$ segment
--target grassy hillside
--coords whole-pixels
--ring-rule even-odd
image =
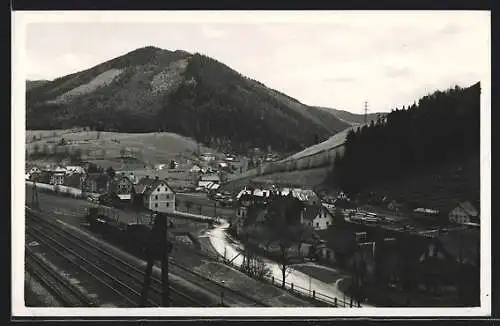
[[[275,184],[285,186],[304,187],[302,188],[312,189],[318,187],[323,187],[331,171],[331,168],[314,168],[312,169],[287,172],[273,173],[268,175],[256,176],[249,176],[230,181],[225,185],[223,186],[223,190],[232,191],[238,191],[250,184]]]
[[[66,129],[75,127],[90,127],[94,130],[140,133],[155,132],[170,132],[192,138],[211,147],[245,153],[251,148],[260,147],[266,149],[269,145],[275,151],[283,153],[297,151],[311,145],[347,128],[348,124],[315,108],[309,107],[284,94],[268,88],[263,84],[245,77],[222,63],[201,54],[192,54],[182,51],[170,51],[147,46],[84,71],[59,78],[27,91],[27,129]]]
[[[26,130],[26,150],[32,154],[37,146],[39,151],[55,151],[74,150],[78,147],[82,152],[82,159],[93,160],[104,165],[110,165],[127,169],[127,166],[134,169],[144,165],[152,164],[167,163],[174,159],[182,162],[188,159],[193,159],[198,143],[192,139],[171,133],[145,133],[147,134],[86,131],[74,130]],[[134,162],[121,159],[122,154],[133,156],[138,159]],[[213,149],[200,145],[200,151],[210,151],[216,153]],[[63,146],[57,146],[63,138],[67,144]],[[53,161],[49,159],[44,161]]]

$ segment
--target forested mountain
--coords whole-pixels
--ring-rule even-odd
[[[220,62],[201,54],[193,54],[183,51],[170,51],[146,46],[87,70],[59,78],[27,91],[27,129],[49,129],[87,126],[99,130],[111,130],[123,132],[139,132],[168,131],[191,137],[212,147],[226,147],[238,152],[243,152],[252,147],[271,148],[279,152],[294,152],[324,139],[350,126],[334,117],[325,117],[325,113],[318,109],[307,106],[258,82],[245,77]]]
[[[467,88],[456,87],[445,91],[437,91],[422,98],[407,108],[395,109],[384,118],[367,126],[348,133],[346,140],[344,157],[337,157],[335,163],[335,178],[341,187],[352,194],[362,190],[369,185],[375,184],[379,181],[401,178],[445,163],[468,160],[472,157],[479,157],[480,143],[480,82]]]
[[[49,82],[49,80],[27,80],[26,83],[26,90],[29,90],[33,88],[41,86]]]

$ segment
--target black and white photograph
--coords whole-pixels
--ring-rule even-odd
[[[486,316],[491,312],[490,175],[490,13],[486,11],[198,11],[115,12],[81,11],[41,12],[13,12],[13,177],[12,250],[13,314],[21,316],[406,316]]]

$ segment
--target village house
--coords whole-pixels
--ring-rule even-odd
[[[34,166],[36,167],[31,167],[33,168],[29,169],[28,174],[31,175],[39,173],[41,173],[41,171],[38,167]]]
[[[292,188],[283,188],[277,191],[283,196],[287,196],[291,193],[292,196],[300,200],[300,201],[309,205],[315,205],[320,203],[320,199],[314,191],[310,189]]]
[[[82,192],[87,193],[96,193],[103,194],[109,191],[110,183],[109,177],[103,173],[88,173],[85,178],[82,185]]]
[[[155,183],[155,179],[150,177],[151,176],[146,176],[140,179],[139,179],[137,183],[133,185],[134,191],[135,196],[136,196],[138,201],[143,202],[143,195],[147,188]]]
[[[322,201],[321,204],[324,208],[325,207],[332,215],[335,214],[336,208],[336,206],[335,205],[331,203],[325,202]]]
[[[50,178],[50,184],[55,185],[63,185],[64,183],[65,177],[65,173],[61,172],[53,172]]]
[[[229,162],[233,162],[237,160],[236,159],[235,156],[229,154],[225,154],[225,156],[224,160]]]
[[[163,170],[163,168],[167,165],[165,164],[157,164],[156,166],[155,164],[154,170],[157,171]]]
[[[460,224],[467,224],[472,223],[479,224],[479,213],[473,205],[468,201],[460,203],[456,206],[448,215],[450,222]]]
[[[423,234],[383,230],[373,227],[366,230],[371,230],[368,237],[359,237],[363,232],[356,233],[358,243],[363,240],[367,243],[373,242],[374,268],[369,268],[370,279],[378,284],[398,284],[404,287],[434,292],[439,291],[448,291],[450,287],[465,286],[474,286],[466,276],[477,271],[479,264],[479,231],[466,229],[442,232],[431,232]],[[339,245],[344,245],[349,242],[341,237],[346,235],[341,233],[329,238]],[[331,232],[339,231],[335,227]]]
[[[321,205],[308,205],[301,211],[301,224],[306,225],[312,227],[316,230],[324,230],[331,226],[333,222],[333,218],[332,214],[328,210],[328,209]]]
[[[123,173],[114,177],[111,181],[110,186],[110,191],[117,195],[122,201],[127,201],[129,202],[133,200],[134,194],[134,186],[130,178]]]
[[[83,174],[74,173],[72,174],[66,175],[64,179],[64,185],[67,186],[75,188],[81,189],[85,178],[85,175]]]
[[[138,176],[135,176],[133,172],[130,172],[128,176],[127,176],[134,186],[135,185],[139,182],[139,181],[137,177]]]
[[[345,268],[349,263],[358,248],[358,242],[356,236],[356,232],[359,232],[359,228],[351,224],[345,224],[339,227],[328,228],[323,230],[318,230],[317,233],[322,241],[317,246],[317,251],[318,259],[328,263],[332,263]]]
[[[404,205],[400,203],[395,200],[391,200],[387,205],[387,208],[392,211],[398,212],[403,210],[404,209]]]
[[[417,213],[426,215],[431,216],[435,216],[439,215],[439,211],[437,210],[426,208],[416,208],[415,210],[414,208],[414,213]]]
[[[220,184],[220,177],[216,174],[208,174],[210,175],[205,175],[201,176],[198,182],[198,187],[202,187],[205,188],[209,185],[216,183],[216,184]]]
[[[66,166],[66,174],[68,174],[68,175],[76,173],[77,174],[81,174],[85,173],[85,169],[81,166]]]
[[[67,172],[67,168],[61,166],[57,166],[53,169],[49,169],[54,173],[61,173],[66,174]]]
[[[222,169],[229,169],[229,164],[225,162],[219,162],[218,167]]]
[[[234,218],[231,222],[231,226],[235,233],[239,235],[239,233],[243,227],[248,215],[248,210],[254,203],[253,195],[245,194],[237,198],[238,202],[235,209],[235,213]]]
[[[202,169],[201,168],[201,167],[195,164],[195,165],[192,166],[189,171],[192,173],[200,173]]]
[[[215,154],[211,153],[203,153],[200,157],[203,161],[208,162],[214,161],[216,158]]]
[[[172,189],[167,183],[167,182],[156,177],[153,182],[146,186],[146,188],[143,193],[143,203],[146,208],[154,211],[161,212],[168,212],[172,213],[175,212],[175,193]]]
[[[50,184],[52,173],[48,171],[43,170],[39,173],[35,173],[30,175],[30,180],[41,183]]]
[[[205,188],[210,192],[212,192],[220,188],[220,184],[216,183],[209,183]]]

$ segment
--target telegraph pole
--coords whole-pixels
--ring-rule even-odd
[[[163,249],[161,255],[161,266],[162,270],[161,274],[162,282],[162,306],[168,307],[171,306],[170,298],[169,283],[169,279],[168,275],[169,271],[169,254],[172,248],[171,244],[167,238],[167,232],[168,228],[167,215],[161,214],[161,218],[162,222],[160,223],[164,232],[161,232],[161,237],[163,246],[162,247]]]
[[[151,281],[152,268],[156,260],[161,260],[162,300],[162,306],[167,307],[171,305],[170,299],[169,282],[168,273],[169,269],[168,265],[169,255],[172,249],[172,243],[167,238],[168,223],[167,222],[167,215],[162,213],[158,213],[155,218],[153,227],[147,249],[147,263],[140,305],[141,307],[145,307],[147,302],[147,296]]]
[[[36,182],[37,181],[33,180],[32,201],[32,205],[34,208],[38,208],[38,195],[37,191]]]

